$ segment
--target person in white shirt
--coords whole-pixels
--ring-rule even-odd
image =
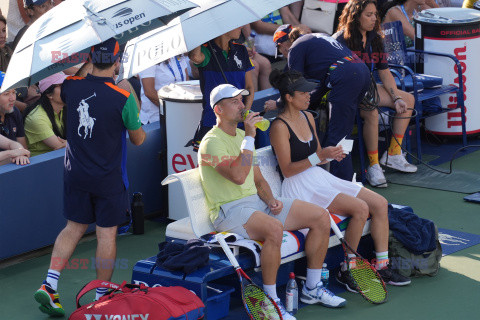
[[[142,124],[146,124],[159,121],[159,107],[160,105],[157,92],[164,86],[177,82],[190,80],[189,79],[187,68],[188,68],[188,58],[182,55],[168,60],[153,66],[139,73],[142,86],[141,93],[141,101],[140,120]]]

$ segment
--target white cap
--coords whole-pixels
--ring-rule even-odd
[[[239,89],[234,86],[230,84],[221,84],[213,89],[211,92],[210,97],[210,104],[212,108],[213,109],[216,104],[220,101],[227,98],[232,98],[237,96],[241,94],[242,96],[246,96],[250,94],[248,90],[243,89]]]

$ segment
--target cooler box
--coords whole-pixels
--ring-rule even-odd
[[[168,175],[192,169],[198,167],[197,153],[193,151],[193,147],[185,145],[193,138],[201,117],[202,111],[202,94],[200,89],[199,80],[174,83],[163,87],[158,91],[158,95],[161,105],[161,112],[165,119],[167,150],[167,165]],[[178,220],[188,216],[183,195],[180,184],[173,184],[168,186],[168,193],[169,213],[168,218],[174,220]]]
[[[201,298],[205,305],[206,319],[211,320],[221,319],[227,316],[229,312],[231,293],[235,291],[234,287],[221,284],[203,281],[204,278],[208,278],[207,273],[212,269],[219,268],[218,273],[223,275],[222,270],[225,275],[233,272],[232,266],[217,265],[214,261],[211,266],[206,267],[191,274],[187,275],[180,272],[175,272],[162,269],[155,265],[156,255],[145,260],[141,260],[136,263],[133,269],[132,276],[132,283],[137,284],[142,284],[150,287],[165,286],[182,286],[194,292]]]
[[[463,74],[463,84],[467,134],[474,134],[480,132],[480,92],[477,88],[480,84],[480,59],[480,11],[472,9],[450,8],[438,8],[425,10],[415,16],[415,45],[417,49],[454,55],[460,62]],[[451,111],[427,118],[425,124],[427,130],[436,134],[457,136],[462,135],[461,109]],[[421,73],[436,75],[443,78],[443,85],[452,84],[459,85],[459,80],[456,73],[457,67],[449,58],[427,55],[424,64],[424,70],[416,70]],[[456,93],[451,93],[441,96],[442,107],[452,109],[457,108]]]

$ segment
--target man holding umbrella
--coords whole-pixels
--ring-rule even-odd
[[[254,98],[254,86],[251,74],[254,67],[249,57],[247,49],[243,45],[232,42],[240,37],[241,31],[241,26],[228,32],[196,48],[189,53],[189,57],[199,69],[200,77],[200,86],[203,96],[203,109],[201,121],[194,138],[193,145],[195,150],[198,150],[198,145],[203,137],[216,123],[216,118],[209,101],[211,91],[218,85],[227,83],[241,89],[246,89],[250,94],[244,98],[244,103],[247,109],[251,108]]]
[[[62,85],[61,97],[67,106],[67,141],[64,172],[64,215],[68,220],[66,226],[57,237],[53,250],[47,277],[34,296],[42,312],[55,316],[63,316],[65,312],[60,303],[57,291],[57,285],[60,273],[72,255],[78,242],[86,231],[89,224],[96,222],[97,246],[95,261],[97,279],[110,281],[112,275],[116,256],[116,240],[117,226],[125,221],[128,208],[128,181],[126,173],[126,131],[128,131],[130,141],[136,145],[142,144],[145,138],[145,133],[141,127],[136,103],[133,95],[115,85],[113,81],[114,70],[119,65],[119,45],[115,39],[111,39],[92,47],[91,56],[93,71],[85,77],[68,77]],[[97,289],[96,299],[102,296],[107,290]]]

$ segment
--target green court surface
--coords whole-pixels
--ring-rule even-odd
[[[470,165],[470,163],[475,164],[475,159],[479,155],[476,153],[472,153],[455,160],[453,163],[451,174],[447,174],[433,170],[425,165],[419,165],[417,173],[413,175],[396,171],[390,169],[386,170],[387,178],[389,183],[433,189],[456,192],[470,194],[480,191],[480,166]],[[449,162],[439,166],[432,166],[438,170],[445,172],[450,172]]]
[[[330,309],[319,306],[310,306],[302,308],[297,315],[297,319],[311,320],[324,319],[420,319],[424,320],[437,319],[480,319],[480,244],[444,257],[441,262],[441,269],[436,277],[413,278],[410,286],[399,288],[389,286],[389,300],[383,305],[371,305],[358,295],[347,292],[340,294],[348,300],[347,307],[340,309]],[[439,228],[443,228],[476,234],[480,234],[480,205],[463,201],[464,194],[395,184],[391,184],[385,189],[375,189],[392,203],[407,205],[412,207],[417,215],[433,220]],[[1,312],[0,319],[19,320],[48,319],[39,311],[33,295],[45,277],[48,267],[51,247],[29,256],[0,264],[0,282],[2,286],[0,293]],[[118,237],[118,263],[112,281],[120,284],[123,280],[130,281],[133,266],[138,260],[155,255],[158,250],[157,244],[164,239],[165,225],[152,221],[146,221],[145,234],[137,236],[131,235]],[[79,245],[72,259],[78,259],[78,265],[73,263],[62,273],[59,284],[60,300],[69,316],[75,309],[75,296],[82,286],[95,277],[95,272],[91,264],[95,251],[96,242],[94,236],[88,236]],[[460,170],[480,172],[480,152],[475,152],[455,161],[455,167]],[[84,303],[93,300],[94,293],[86,297]]]

